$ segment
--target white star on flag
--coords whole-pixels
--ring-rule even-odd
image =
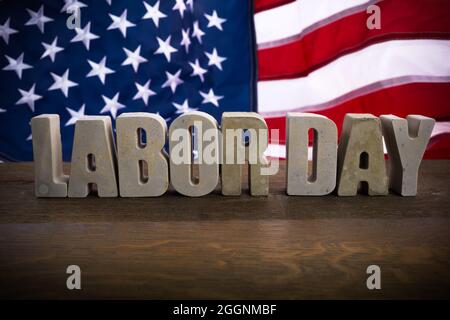
[[[181,72],[182,70],[181,69],[175,74],[170,74],[170,73],[166,71],[167,80],[162,86],[162,88],[170,87],[173,94],[174,93],[175,93],[177,86],[183,83],[184,81],[180,79]]]
[[[223,96],[216,96],[213,91],[213,89],[210,89],[208,93],[201,92],[201,91],[199,92],[202,97],[204,98],[202,104],[205,104],[210,103],[216,106],[217,107],[219,107],[219,100],[223,99]]]
[[[75,111],[69,108],[66,108],[66,109],[69,113],[71,117],[66,123],[65,125],[66,127],[69,126],[73,125],[81,118],[85,116],[85,105],[84,103],[78,111]]]
[[[122,66],[128,65],[132,65],[133,68],[135,72],[137,72],[140,64],[148,61],[148,60],[140,56],[141,47],[140,44],[134,52],[129,50],[125,48],[123,48],[127,56],[127,57],[122,64]]]
[[[49,44],[42,42],[43,47],[44,45],[45,50],[41,57],[41,59],[43,59],[48,56],[49,57],[53,63],[55,59],[57,53],[64,50],[63,48],[57,46],[57,43],[58,37],[55,37],[55,38],[52,43],[53,44]]]
[[[99,38],[98,36],[90,32],[91,23],[90,22],[82,29],[76,28],[75,31],[78,34],[70,41],[73,42],[83,42],[83,43],[88,50],[90,49],[90,41]]]
[[[159,47],[155,52],[155,54],[164,54],[164,55],[169,63],[171,60],[171,54],[175,52],[177,52],[177,50],[170,45],[171,37],[170,35],[165,41],[164,41],[158,37],[157,38],[157,42],[158,40]]]
[[[204,80],[204,74],[207,73],[207,70],[202,68],[199,63],[199,60],[197,59],[196,58],[195,63],[189,62],[190,66],[192,67],[193,71],[191,75],[192,77],[197,76],[199,76],[202,83]]]
[[[127,10],[125,9],[121,16],[117,16],[110,14],[109,15],[113,22],[108,28],[108,30],[119,29],[124,37],[126,38],[127,28],[131,27],[135,27],[136,25],[127,20]]]
[[[140,83],[135,83],[136,87],[138,91],[134,97],[133,100],[136,100],[141,99],[144,101],[145,105],[149,105],[148,104],[149,97],[156,95],[156,93],[149,88],[151,81],[150,79],[146,84],[142,85],[138,84]]]
[[[32,68],[33,67],[23,62],[24,58],[24,53],[23,53],[16,59],[14,59],[8,56],[5,56],[9,63],[9,65],[3,68],[3,70],[10,71],[15,71],[20,79],[22,78],[23,69],[24,70]]]
[[[217,51],[216,48],[214,48],[212,53],[205,52],[206,56],[208,57],[209,61],[208,65],[211,66],[215,66],[220,70],[222,71],[222,62],[224,62],[227,58],[219,56]]]
[[[103,99],[105,103],[105,105],[101,111],[99,112],[103,114],[103,113],[110,112],[111,115],[113,119],[115,119],[117,114],[117,111],[126,107],[122,104],[118,102],[119,97],[119,93],[118,93],[111,99],[103,95],[102,96]]]
[[[172,9],[174,11],[178,10],[180,14],[181,18],[183,18],[184,11],[187,9],[185,4],[184,1],[185,0],[175,0],[176,2]]]
[[[156,5],[152,6],[145,2],[143,2],[147,12],[143,17],[142,19],[152,19],[156,27],[159,27],[159,20],[167,17],[167,15],[166,15],[159,10],[160,2],[159,0],[154,4]]]
[[[78,84],[69,80],[69,70],[68,68],[62,76],[55,75],[57,74],[51,73],[51,75],[54,80],[54,84],[48,89],[49,91],[56,90],[60,89],[63,93],[65,97],[68,97],[69,88],[73,87],[78,86]]]
[[[81,8],[86,7],[87,7],[87,5],[77,0],[64,0],[65,2],[64,6],[62,7],[61,12],[71,13],[75,13],[79,11]]]
[[[35,94],[35,84],[33,84],[29,91],[24,91],[26,90],[19,89],[19,91],[22,96],[16,103],[16,105],[25,104],[27,104],[30,108],[33,113],[35,110],[35,101],[36,101],[42,98],[42,96]]]
[[[106,66],[106,56],[98,63],[96,63],[90,60],[88,60],[88,62],[92,68],[90,72],[85,76],[88,77],[98,76],[103,85],[104,84],[105,84],[106,75],[114,73],[115,71],[107,67]]]
[[[223,19],[218,16],[216,10],[214,10],[212,14],[212,15],[205,14],[205,18],[206,17],[208,21],[208,25],[207,26],[208,28],[215,27],[220,30],[223,31],[223,29],[222,24],[226,22],[226,19]]]
[[[189,50],[189,48],[190,44],[191,46],[191,41],[189,35],[190,30],[189,28],[186,30],[182,29],[182,42],[181,40],[180,45],[185,47],[185,50],[187,54]]]
[[[45,23],[52,21],[53,21],[53,19],[45,16],[44,13],[44,6],[43,4],[37,12],[36,12],[29,9],[26,9],[30,16],[30,20],[27,21],[25,25],[28,26],[36,25],[43,34],[44,32],[44,27]]]
[[[187,99],[182,103],[184,104],[172,103],[175,108],[178,109],[174,112],[177,114],[182,114],[198,110],[197,108],[190,108],[188,103],[188,99]]]
[[[9,42],[9,36],[13,34],[18,33],[18,31],[14,29],[10,28],[10,19],[9,17],[3,25],[0,25],[0,35],[6,43],[7,45]]]
[[[200,29],[199,24],[199,22],[197,21],[195,21],[193,25],[193,28],[192,37],[198,38],[197,39],[200,44],[202,43],[202,37],[206,34]]]

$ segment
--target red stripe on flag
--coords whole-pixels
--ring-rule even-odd
[[[431,138],[427,150],[425,154],[425,158],[428,159],[450,159],[450,133],[446,134],[444,134]]]
[[[254,3],[254,9],[255,13],[270,9],[283,5],[296,1],[294,0],[255,0]]]
[[[384,89],[367,95],[359,97],[328,109],[313,112],[329,117],[336,123],[340,132],[344,118],[347,113],[370,113],[379,116],[383,114],[393,114],[402,117],[412,114],[418,114],[434,118],[437,120],[443,120],[450,117],[450,83],[417,83]],[[281,144],[285,143],[286,130],[285,125],[285,117],[278,117],[274,118],[266,118],[269,129],[278,129],[280,142]]]
[[[366,28],[368,14],[364,12],[352,15],[320,28],[291,43],[272,48],[258,50],[259,80],[270,80],[292,78],[303,76],[343,55],[359,50],[369,45],[379,42],[394,39],[429,38],[450,39],[450,0],[386,0],[379,3],[382,13],[381,20],[382,26],[381,30],[370,30]]]

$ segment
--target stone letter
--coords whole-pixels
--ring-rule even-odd
[[[219,134],[217,122],[213,117],[206,113],[202,112],[192,112],[178,117],[171,125],[169,131],[170,171],[171,184],[176,191],[186,196],[197,197],[208,194],[216,189],[219,179]],[[191,129],[195,126],[196,129],[198,146],[198,177],[194,177],[193,171],[192,146]],[[215,150],[212,155],[213,159],[204,159],[204,148],[206,146]],[[210,142],[204,141],[204,132],[209,134],[210,138]]]
[[[93,184],[96,184],[99,197],[118,197],[118,190],[116,174],[116,154],[111,122],[111,118],[107,116],[87,116],[77,121],[75,128],[74,142],[73,146],[71,168],[71,173],[69,181],[69,197],[85,197],[89,194],[90,188]]]
[[[381,128],[380,119],[370,114],[347,114],[344,121],[338,149],[338,183],[337,192],[339,196],[353,196],[357,194],[359,182],[364,182],[368,187],[367,193],[372,196],[388,194],[388,181],[384,156]]]
[[[59,115],[41,115],[33,118],[31,123],[32,129],[33,152],[34,158],[35,182],[35,193],[36,197],[67,197],[67,188],[68,176],[63,175],[61,141],[60,130],[60,120]]]
[[[390,188],[396,192],[403,196],[415,196],[417,193],[418,170],[434,127],[435,121],[434,119],[418,115],[411,115],[404,119],[398,117],[393,115],[382,115],[381,120],[386,146],[389,154],[390,170]]]
[[[243,160],[248,160],[249,164],[249,182],[250,194],[253,196],[267,196],[269,192],[269,176],[261,173],[261,169],[269,167],[269,162],[264,154],[268,146],[268,132],[267,125],[264,119],[258,113],[238,112],[224,112],[222,118],[222,131],[223,143],[222,147],[224,162],[222,166],[222,195],[241,195],[241,180]],[[248,129],[251,133],[250,141],[248,147],[245,146],[242,138],[244,129]]]
[[[142,113],[124,113],[117,118],[116,126],[117,134],[118,162],[120,197],[153,197],[160,196],[166,192],[168,187],[168,162],[163,150],[166,141],[167,125],[163,118],[156,114]],[[145,141],[142,140],[145,133]]]
[[[323,116],[314,114],[302,113],[288,113],[287,118],[287,191],[288,195],[320,196],[328,194],[332,192],[336,185],[337,143],[337,128],[334,122]],[[314,130],[312,174],[308,175],[308,148],[309,140],[308,133],[310,129]]]

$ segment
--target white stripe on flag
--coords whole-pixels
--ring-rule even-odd
[[[397,40],[376,44],[365,48],[359,51],[342,57],[315,71],[306,77],[286,80],[260,81],[258,87],[259,113],[265,116],[280,116],[289,111],[311,111],[323,109],[381,89],[407,83],[422,82],[450,82],[450,40]]]
[[[450,122],[436,122],[435,126],[432,133],[432,137],[444,134],[446,134],[450,133]]]
[[[340,18],[349,14],[348,10],[355,8],[361,10],[360,6],[364,4],[368,5],[372,1],[366,0],[298,0],[291,3],[265,11],[255,14],[255,24],[257,43],[265,46],[270,45],[271,42],[296,36],[306,31],[309,27],[322,25],[330,22],[329,18],[334,17],[331,21]]]

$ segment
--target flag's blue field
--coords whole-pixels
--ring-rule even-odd
[[[123,112],[158,112],[169,124],[178,116],[191,110],[203,111],[213,115],[218,121],[224,111],[250,111],[255,109],[256,71],[252,2],[242,0],[131,0],[82,0],[12,1],[0,1],[0,160],[32,160],[32,141],[30,119],[39,114],[60,114],[64,160],[70,160],[75,121],[85,115],[103,115],[115,118]]]

